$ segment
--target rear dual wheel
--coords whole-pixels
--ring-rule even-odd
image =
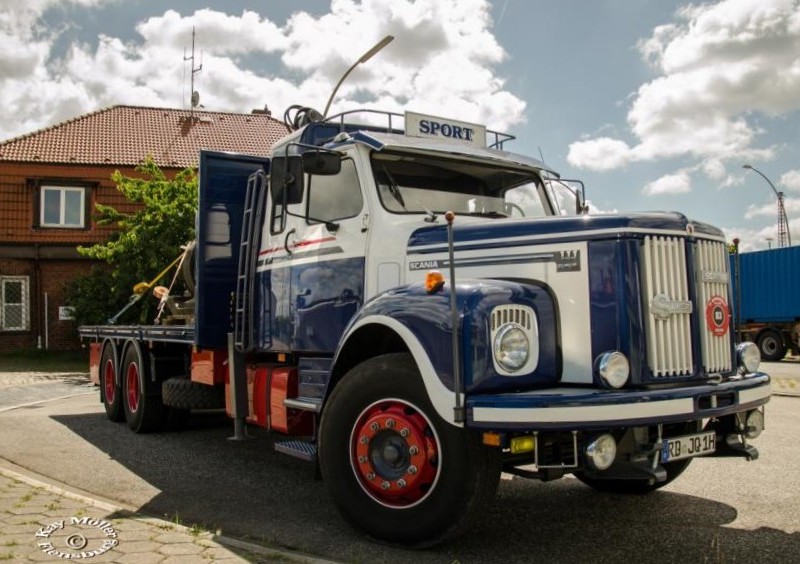
[[[148,366],[146,355],[135,342],[130,341],[126,347],[121,366],[122,395],[125,417],[131,430],[137,433],[145,433],[162,429],[167,422],[169,411],[163,404],[160,391],[155,382],[150,382]]]
[[[106,342],[103,347],[100,364],[100,384],[102,388],[102,398],[104,406],[108,419],[115,422],[119,422],[124,420],[125,416],[123,405],[122,393],[120,389],[120,379],[118,376],[118,369],[116,355],[116,347],[110,342]]]
[[[368,360],[352,369],[333,391],[322,419],[319,440],[319,455],[321,472],[330,496],[345,518],[374,538],[392,543],[421,547],[433,545],[462,533],[477,519],[496,491],[500,473],[500,453],[481,444],[478,436],[443,420],[434,409],[428,397],[413,359],[409,354],[389,354]]]

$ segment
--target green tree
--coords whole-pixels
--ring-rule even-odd
[[[128,177],[117,171],[111,176],[118,189],[130,202],[138,204],[136,212],[124,213],[111,206],[97,204],[95,219],[99,225],[116,225],[120,228],[105,242],[77,249],[82,255],[105,262],[109,268],[95,268],[87,275],[77,279],[67,287],[67,300],[75,309],[77,323],[102,323],[126,305],[127,297],[131,295],[133,286],[142,281],[149,282],[182,252],[181,246],[194,239],[194,225],[197,206],[197,175],[193,169],[187,168],[177,173],[173,179],[168,179],[153,160],[149,157],[136,169],[140,177]],[[132,307],[119,321],[153,322],[155,299],[149,297],[141,300],[142,307]],[[173,270],[160,280],[163,285],[169,285]],[[101,304],[97,297],[111,302]]]

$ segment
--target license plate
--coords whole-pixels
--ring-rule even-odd
[[[661,454],[661,462],[670,462],[678,460],[702,455],[714,452],[715,450],[716,432],[709,432],[664,439]]]

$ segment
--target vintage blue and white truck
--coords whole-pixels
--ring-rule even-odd
[[[503,472],[545,481],[572,475],[594,489],[622,493],[647,493],[674,481],[696,456],[735,456],[752,461],[759,453],[751,443],[764,429],[764,406],[770,398],[770,376],[759,371],[759,350],[752,342],[736,343],[731,322],[731,281],[726,242],[721,230],[676,213],[588,214],[583,191],[538,160],[504,150],[513,138],[478,125],[413,113],[351,112],[325,119],[303,107],[286,116],[291,133],[276,145],[271,158],[202,152],[196,239],[183,264],[193,292],[178,297],[158,289],[168,314],[151,326],[104,325],[80,328],[81,337],[91,342],[92,366],[109,419],[126,421],[134,432],[155,431],[197,408],[226,407],[240,435],[245,424],[258,425],[276,433],[275,449],[316,463],[332,499],[346,519],[376,540],[424,547],[455,536],[482,517]]]

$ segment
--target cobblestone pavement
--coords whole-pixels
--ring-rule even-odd
[[[139,515],[109,503],[88,497],[36,479],[23,473],[0,466],[0,562],[46,562],[70,560],[80,560],[90,563],[99,562],[150,564],[194,563],[279,562],[323,562],[302,555],[269,549],[257,545],[217,536],[212,532]]]
[[[291,562],[320,563],[324,561],[298,553],[280,551],[222,536],[200,528],[148,517],[106,501],[70,490],[2,459],[0,452],[0,562],[47,562],[78,560],[90,563],[103,562],[148,564],[152,563],[269,562]],[[0,412],[85,394],[97,394],[97,387],[90,383],[87,373],[0,372]]]

